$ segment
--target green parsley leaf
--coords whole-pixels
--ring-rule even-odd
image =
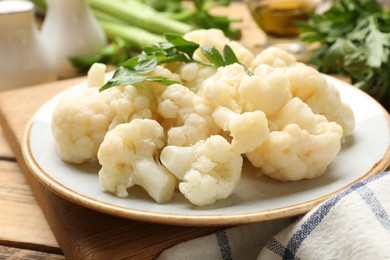
[[[100,91],[116,86],[123,86],[144,82],[156,82],[167,86],[178,82],[162,76],[152,76],[144,75],[154,70],[159,64],[171,62],[182,62],[186,63],[193,62],[206,66],[220,67],[236,63],[241,64],[244,68],[248,75],[252,75],[249,69],[239,62],[234,52],[229,45],[225,45],[222,54],[215,48],[211,48],[203,45],[200,49],[210,62],[209,64],[202,61],[195,60],[193,56],[196,50],[200,47],[199,44],[184,39],[183,36],[176,34],[170,33],[166,35],[167,42],[162,42],[157,46],[149,46],[145,48],[141,54],[126,61],[116,70],[112,78],[100,88]]]
[[[382,63],[386,63],[388,59],[388,55],[385,55],[385,49],[389,47],[389,43],[390,37],[389,33],[384,33],[380,31],[375,24],[375,22],[371,16],[369,26],[369,32],[365,40],[367,55],[367,65],[377,68],[381,67]]]
[[[333,6],[327,11],[321,14],[311,14],[308,22],[300,22],[298,25],[301,31],[301,39],[306,42],[318,44],[308,61],[314,64],[319,70],[325,73],[333,73],[350,77],[354,85],[371,95],[384,105],[390,111],[390,11],[384,8],[382,4],[379,0],[338,0],[333,2]]]
[[[216,48],[207,46],[202,46],[201,49],[202,52],[208,60],[212,63],[217,67],[223,66],[226,65],[222,56]]]
[[[167,33],[166,35],[165,33],[166,40],[174,46],[179,52],[183,52],[187,54],[189,58],[190,57],[193,57],[194,52],[199,48],[199,44],[187,40],[182,36],[178,34],[171,33]]]
[[[218,50],[216,48],[207,46],[202,46],[201,49],[202,52],[206,57],[208,59],[216,66],[214,67],[219,67],[226,66],[232,64],[237,63],[244,67],[245,72],[249,75],[253,75],[253,74],[245,65],[240,62],[239,61],[234,52],[229,45],[225,45],[222,54],[220,54]]]

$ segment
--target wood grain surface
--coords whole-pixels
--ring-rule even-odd
[[[126,259],[153,259],[163,250],[180,242],[212,232],[223,227],[186,227],[163,225],[131,221],[99,213],[74,204],[62,198],[50,191],[38,182],[30,173],[23,160],[20,146],[25,127],[35,111],[46,101],[59,92],[85,79],[81,77],[0,93],[0,121],[4,137],[10,146],[0,146],[0,158],[4,159],[0,165],[0,203],[1,208],[10,212],[4,216],[18,216],[14,218],[0,217],[1,226],[8,227],[0,231],[0,237],[9,239],[9,246],[16,242],[26,245],[23,247],[47,252],[47,254],[32,256],[28,250],[24,252],[0,247],[0,256],[8,256],[12,258],[43,258],[62,259],[61,252],[69,259],[111,259],[115,258]],[[242,30],[242,43],[256,53],[258,49],[257,44],[264,39],[262,33],[257,29],[244,5],[240,3],[235,3],[227,10],[221,8],[221,13],[227,13],[238,17],[242,17],[243,21],[238,25]],[[18,201],[18,204],[13,203],[12,208],[8,201]],[[19,164],[13,160],[15,156]],[[25,186],[25,182],[29,182],[29,186]],[[36,207],[37,202],[41,208]]]
[[[3,133],[3,131],[1,127],[0,128],[0,158],[5,159],[11,160],[14,156]]]
[[[54,254],[48,253],[32,250],[16,248],[8,247],[4,246],[0,246],[0,259],[6,259],[10,260],[15,259],[15,260],[20,259],[30,259],[49,260],[47,259],[54,260],[60,260],[65,259],[63,255]]]

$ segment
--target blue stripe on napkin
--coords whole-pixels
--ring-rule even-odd
[[[289,259],[294,259],[293,253],[289,252],[288,248],[287,248],[278,241],[276,239],[272,238],[268,243],[269,243],[267,246],[268,249],[273,252],[279,256],[283,256],[283,255],[287,254]]]
[[[224,230],[220,230],[215,233],[219,247],[222,259],[225,260],[232,260],[232,254],[230,246],[228,237],[225,231]]]
[[[298,230],[293,234],[286,247],[281,244],[280,242],[275,239],[270,240],[266,247],[271,251],[278,255],[284,259],[297,259],[296,254],[298,250],[301,245],[310,234],[321,222],[327,215],[336,204],[343,198],[349,194],[360,189],[361,187],[365,187],[365,185],[382,177],[390,172],[386,172],[381,174],[374,176],[361,182],[355,184],[348,189],[336,196],[326,201],[317,208],[301,226],[299,230]],[[371,208],[375,214],[383,215],[384,213],[388,220],[382,220],[382,218],[377,215],[375,216],[385,222],[381,223],[384,227],[388,229],[389,223],[389,219],[387,213],[376,199],[374,194],[373,194],[365,199],[366,203],[370,204],[374,208]],[[371,204],[370,200],[374,201],[375,206]]]
[[[388,231],[390,232],[390,220],[389,216],[384,208],[371,189],[370,189],[366,186],[365,186],[360,189],[356,191],[366,203],[376,217],[378,221],[382,226],[384,228]]]

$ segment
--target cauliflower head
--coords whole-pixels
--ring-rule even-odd
[[[102,167],[99,173],[99,182],[103,188],[119,197],[128,197],[128,188],[137,185],[141,186],[155,201],[160,203],[169,201],[172,197],[176,186],[176,178],[155,160],[158,153],[163,146],[164,130],[157,121],[149,119],[135,119],[130,122],[118,125],[107,133],[98,151],[98,159]]]
[[[225,107],[217,107],[212,115],[216,123],[220,127],[225,131],[229,132],[232,139],[231,143],[232,147],[232,150],[240,154],[252,151],[257,147],[261,145],[268,136],[269,132],[267,119],[264,113],[259,110],[251,112],[245,112],[241,114],[236,113],[232,111]]]
[[[203,81],[209,77],[216,73],[216,69],[212,67],[205,66],[192,62],[193,63],[188,63],[182,64],[176,68],[177,72],[180,76],[184,85],[192,91],[196,93],[198,92],[200,88]]]
[[[244,104],[244,110],[249,111],[262,110],[268,118],[276,114],[292,97],[290,90],[290,84],[286,75],[279,70],[267,65],[261,65],[257,67],[252,76],[244,76],[239,87],[239,93]]]
[[[185,121],[184,125],[180,126],[173,127],[169,129],[167,135],[168,135],[167,144],[172,145],[183,146],[187,146],[195,143],[200,140],[205,140],[210,136],[210,132],[206,120],[202,117],[197,114],[191,114]]]
[[[286,68],[285,73],[289,79],[291,92],[294,97],[298,97],[307,104],[308,104],[315,113],[323,115],[330,121],[334,121],[343,127],[343,137],[350,135],[353,131],[355,124],[354,114],[350,106],[342,102],[339,91],[332,85],[328,83],[324,75],[313,68],[303,64],[297,64],[299,65]]]
[[[88,87],[100,87],[104,85],[105,81],[105,79],[106,65],[101,63],[94,63],[91,67],[88,72],[87,79],[87,83]]]
[[[119,86],[112,89],[115,89],[117,97],[110,102],[110,108],[114,111],[115,115],[110,125],[109,129],[111,129],[118,125],[122,123],[126,123],[136,118],[146,118],[153,119],[157,118],[157,101],[154,93],[148,88],[142,88],[129,85],[127,86]]]
[[[179,81],[181,80],[179,75],[166,68],[162,66],[158,65],[155,69],[149,72],[143,74],[143,76],[162,76],[173,81],[181,82]],[[146,81],[142,81],[144,82],[134,84],[136,87],[141,88],[148,88],[153,91],[157,95],[164,91],[165,87],[165,86],[158,82]]]
[[[242,65],[235,63],[230,65],[218,68],[216,73],[212,76],[206,79],[203,83],[198,93],[201,96],[207,99],[209,103],[213,104],[215,106],[222,106],[226,107],[235,112],[241,113],[243,109],[243,106],[239,91],[239,87],[243,78],[247,75]]]
[[[166,130],[168,128],[168,144],[180,145],[184,146],[192,144],[199,140],[205,139],[211,135],[220,132],[220,128],[215,123],[211,115],[214,109],[206,99],[197,95],[186,87],[179,84],[172,84],[166,88],[159,98],[158,109],[159,114],[162,118],[162,124]]]
[[[115,115],[114,111],[110,105],[111,101],[117,97],[115,89],[99,93],[98,88],[87,88],[81,94],[69,96],[61,98],[52,115],[52,133],[60,156],[64,161],[74,163],[82,163],[88,161],[92,161],[96,160],[96,155],[99,147]]]
[[[271,131],[268,138],[258,147],[253,151],[245,154],[254,167],[259,167],[267,175],[275,179],[285,181],[296,181],[304,179],[311,179],[319,176],[324,173],[328,166],[335,158],[341,147],[341,138],[343,134],[342,127],[334,122],[329,122],[323,115],[314,114],[310,108],[298,98],[293,98],[279,113],[274,123],[280,130]]]
[[[264,64],[269,65],[273,67],[288,67],[295,64],[297,61],[294,55],[290,54],[287,52],[279,48],[275,47],[268,47],[255,56],[251,64],[250,69],[254,70],[260,65]]]
[[[232,41],[224,35],[223,31],[219,29],[211,28],[213,29],[200,29],[191,31],[185,34],[184,37],[186,40],[194,42],[202,46],[214,47],[216,49],[221,53],[225,45],[229,45],[236,55],[237,58],[240,62],[248,67],[250,66],[254,58],[254,54],[250,50],[240,43],[236,41]],[[194,52],[194,58],[203,61],[207,62],[208,60],[202,53],[199,49]]]
[[[233,151],[231,145],[221,135],[212,135],[208,139],[199,141],[192,146],[183,147],[177,146],[167,146],[161,151],[160,160],[162,164],[180,180],[179,187],[180,192],[193,204],[199,206],[212,205],[215,201],[226,198],[232,194],[240,179],[241,175],[243,159],[241,155]]]

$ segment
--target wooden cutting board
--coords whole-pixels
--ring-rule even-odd
[[[41,85],[28,87],[6,92],[0,93],[0,122],[6,137],[15,155],[54,234],[67,259],[110,259],[114,258],[129,259],[152,259],[165,249],[180,242],[206,234],[221,228],[213,227],[186,227],[162,225],[132,221],[115,217],[90,210],[72,203],[58,196],[46,188],[32,176],[23,159],[21,151],[21,142],[26,125],[36,110],[46,101],[59,92],[85,79],[81,77]],[[239,26],[242,30],[242,43],[255,52],[259,51],[256,45],[265,40],[262,32],[257,29],[244,5],[240,3],[234,3],[226,10],[220,11],[243,19]]]

